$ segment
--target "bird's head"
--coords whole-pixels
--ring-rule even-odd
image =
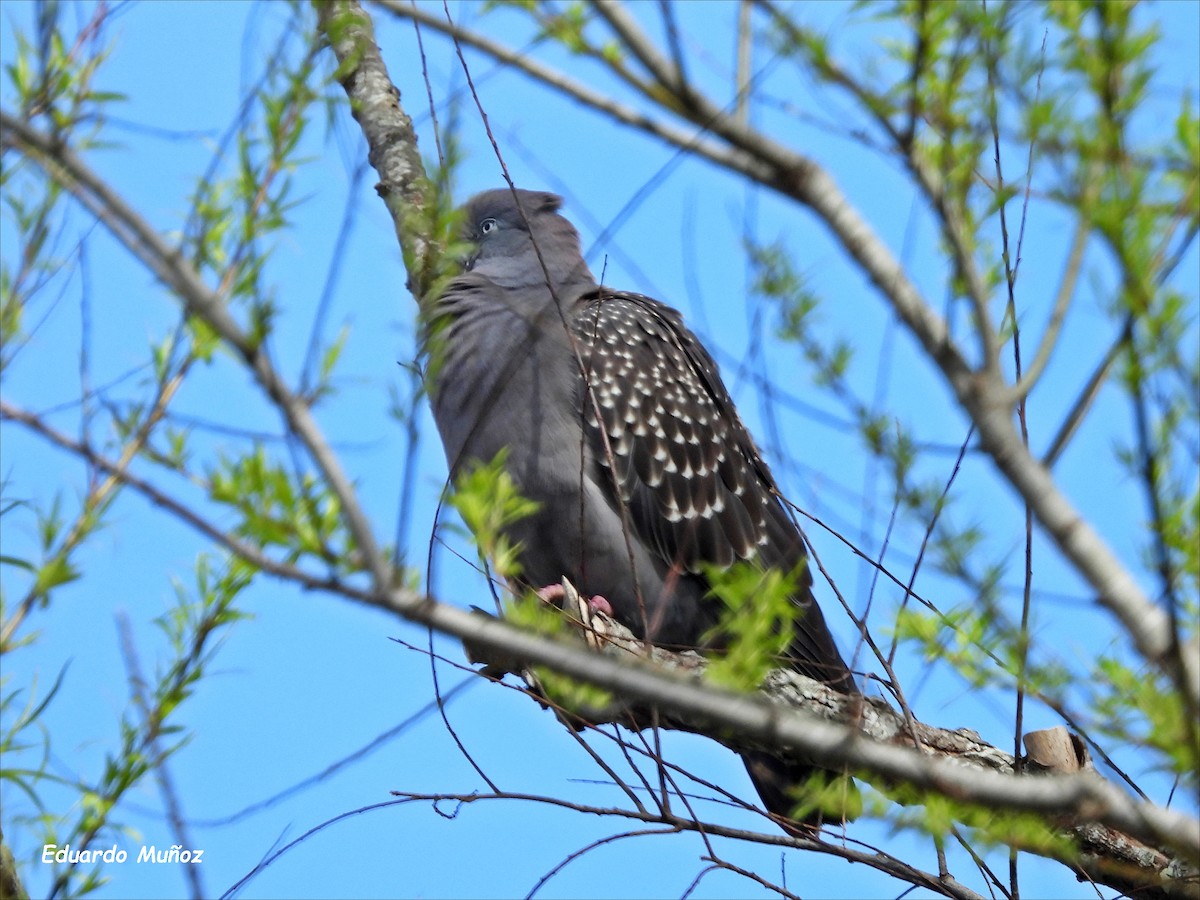
[[[579,235],[570,222],[558,213],[563,200],[553,193],[504,188],[476,194],[465,207],[464,240],[473,246],[465,264],[466,270],[482,275],[504,287],[532,287],[549,283],[556,293],[579,287],[592,287],[595,282],[581,254]]]

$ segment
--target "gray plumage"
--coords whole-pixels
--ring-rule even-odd
[[[558,212],[562,200],[553,194],[528,191],[501,189],[478,194],[465,207],[467,238],[475,248],[463,274],[452,281],[428,311],[432,406],[452,473],[474,461],[488,462],[507,448],[507,467],[523,495],[540,503],[537,513],[513,526],[510,537],[521,542],[522,577],[534,588],[557,583],[566,575],[585,596],[603,595],[623,624],[662,647],[698,647],[719,616],[720,602],[710,597],[703,567],[749,560],[790,572],[806,558],[803,540],[781,504],[773,478],[736,411],[714,363],[675,310],[646,296],[599,287],[582,258],[577,231]],[[799,671],[853,694],[855,684],[811,595],[811,576],[805,571],[795,601],[800,608],[789,658]],[[785,816],[793,805],[786,788],[808,772],[764,754],[746,755],[747,766],[768,808]]]

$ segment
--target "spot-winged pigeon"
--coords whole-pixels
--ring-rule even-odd
[[[509,537],[518,543],[522,578],[536,589],[569,578],[585,597],[602,596],[625,627],[663,647],[699,647],[719,618],[721,603],[710,595],[704,568],[744,560],[790,572],[802,566],[806,553],[802,537],[778,498],[775,482],[737,412],[712,360],[675,310],[651,298],[598,285],[584,262],[576,229],[558,213],[562,200],[554,194],[505,188],[478,194],[466,205],[465,235],[474,248],[462,274],[450,282],[429,311],[436,361],[431,380],[432,407],[452,473],[507,451],[506,467],[523,496],[538,502],[537,512],[511,526]],[[788,659],[795,668],[850,695],[857,688],[811,593],[812,578],[804,568],[794,600],[799,609]],[[762,752],[742,755],[767,809],[785,818],[795,806],[794,787],[812,772]]]

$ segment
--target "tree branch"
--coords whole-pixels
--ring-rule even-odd
[[[180,501],[129,470],[126,464],[102,455],[89,446],[52,427],[38,415],[0,399],[0,418],[18,422],[59,448],[76,455],[118,482],[131,488],[151,502],[216,544],[260,570],[285,580],[294,581],[306,589],[345,593],[348,587],[335,579],[313,575],[293,565],[277,561],[251,544],[220,528]]]
[[[419,151],[412,121],[402,107],[400,92],[391,81],[375,40],[373,23],[357,2],[319,0],[313,4],[317,14],[319,29],[327,36],[338,63],[336,75],[350,99],[351,113],[361,128],[368,145],[368,160],[381,179],[375,188],[389,209],[409,272],[409,289],[420,300],[432,282],[432,271],[425,265],[437,250],[436,243],[413,212],[424,210],[429,202],[429,183]]]
[[[702,139],[707,130],[686,131],[652,118],[640,111],[619,103],[558,71],[546,66],[527,54],[513,50],[481,34],[460,27],[418,6],[406,3],[402,0],[375,0],[375,4],[396,16],[416,22],[422,27],[436,31],[463,45],[479,50],[497,62],[515,69],[626,125],[639,129],[666,142],[764,184],[770,173],[754,156]],[[624,81],[649,96],[648,88],[618,67],[614,69]]]
[[[1075,290],[1092,226],[1088,218],[1081,213],[1075,229],[1058,290],[1055,297],[1050,318],[1032,361],[1019,379],[1010,389],[1010,402],[1016,403],[1029,394],[1049,361],[1060,335],[1067,311],[1075,295]],[[1094,190],[1090,187],[1094,182],[1090,181],[1082,196],[1083,202],[1090,205]]]
[[[4,840],[2,827],[0,827],[0,897],[9,898],[16,900],[28,900],[28,895],[20,880],[14,858],[7,844]]]
[[[730,827],[719,823],[698,821],[663,811],[600,806],[581,804],[551,796],[513,792],[487,793],[424,793],[393,791],[394,796],[410,802],[453,802],[462,804],[496,800],[540,803],[593,816],[618,816],[637,821],[667,825],[674,830],[698,832],[703,835],[750,841],[783,847],[796,847],[830,854],[883,871],[916,886],[959,900],[983,900],[982,896],[951,879],[920,870],[892,857],[843,845],[834,846],[818,840],[791,837],[783,834],[768,834]]]
[[[758,696],[781,709],[803,710],[821,722],[842,724],[847,746],[864,738],[880,746],[912,748],[904,781],[916,785],[920,770],[926,763],[943,772],[973,770],[981,775],[998,773],[1049,804],[1082,811],[1069,798],[1078,788],[1056,773],[1083,770],[1085,766],[1036,765],[1037,774],[1014,775],[1018,769],[1013,755],[987,743],[971,729],[947,729],[915,721],[878,698],[849,697],[789,668],[772,670],[762,684]],[[1058,819],[1080,855],[1074,859],[1035,847],[1023,848],[1081,868],[1091,880],[1142,896],[1150,885],[1168,897],[1200,897],[1200,872],[1193,866],[1200,857],[1200,847],[1191,847],[1178,859],[1084,815],[1069,821]],[[672,673],[686,682],[703,686],[709,661],[694,651],[676,652],[646,645],[621,624],[588,606],[565,581],[564,613],[595,653],[634,663],[650,662],[657,671]],[[592,725],[613,722],[634,730],[656,725],[708,736],[735,751],[766,750],[806,763],[828,763],[828,756],[814,757],[794,747],[738,731],[714,730],[712,720],[678,709],[616,702],[605,707],[571,711]],[[1086,774],[1070,776],[1121,793],[1116,787],[1103,780],[1088,763]],[[1040,759],[1032,747],[1047,745],[1047,732],[1028,734],[1032,757]],[[950,798],[966,799],[945,785],[932,788]]]
[[[1096,880],[1112,883],[1112,861],[1138,866],[1143,888],[1151,874],[1164,880],[1190,877],[1185,865],[1137,842],[1145,841],[1178,847],[1186,860],[1200,859],[1200,823],[1178,813],[1136,801],[1091,774],[1052,779],[1012,775],[1012,757],[964,729],[950,730],[916,724],[923,751],[911,749],[912,737],[902,716],[874,698],[860,707],[825,686],[789,670],[772,671],[759,698],[720,690],[703,682],[704,658],[694,653],[674,654],[656,647],[646,656],[643,645],[613,622],[606,623],[602,652],[584,652],[577,641],[553,640],[529,633],[492,617],[396,590],[381,594],[310,576],[288,564],[276,563],[193,515],[140,479],[11,405],[3,404],[3,415],[29,425],[65,449],[88,454],[87,458],[264,571],[400,615],[460,638],[478,657],[538,664],[605,688],[632,701],[609,711],[610,719],[632,725],[652,721],[651,709],[658,710],[662,724],[710,736],[736,749],[769,748],[786,756],[874,773],[890,783],[904,783],[996,809],[1026,810],[1075,822],[1071,829],[1085,853],[1096,856]],[[1093,866],[1086,857],[1079,864]]]
[[[286,385],[269,360],[265,348],[255,344],[232,317],[222,297],[209,288],[179,250],[168,245],[160,235],[68,147],[6,111],[0,109],[0,127],[5,133],[4,141],[20,149],[68,191],[182,301],[188,313],[205,321],[243,359],[259,384],[285,418],[289,427],[302,441],[339,500],[348,527],[362,555],[362,562],[381,590],[391,582],[391,567],[380,552],[370,524],[357,500],[352,485],[304,401]]]
[[[1139,842],[1137,838],[1188,847],[1199,859],[1200,823],[1148,803],[1137,803],[1094,775],[1052,779],[1013,775],[1013,758],[966,729],[950,730],[916,723],[923,752],[917,752],[904,717],[876,698],[862,705],[790,670],[774,670],[764,684],[761,699],[720,691],[704,683],[705,659],[696,653],[675,654],[655,647],[647,654],[642,643],[610,619],[599,626],[601,653],[586,653],[577,642],[550,641],[489,617],[423,598],[417,603],[397,590],[381,595],[309,575],[291,565],[276,562],[211,525],[130,472],[46,425],[33,415],[3,403],[2,416],[24,423],[64,449],[78,453],[264,571],[395,613],[457,636],[479,656],[540,664],[612,690],[635,702],[616,706],[596,718],[638,727],[658,712],[662,725],[710,736],[735,749],[769,748],[783,755],[870,770],[892,782],[905,782],[952,796],[964,802],[1064,816],[1077,823],[1068,828],[1086,856],[1077,861],[1095,880],[1114,885],[1114,863],[1137,868],[1143,890],[1150,877],[1162,881],[1168,896],[1198,896],[1174,890],[1174,880],[1191,877],[1185,865]]]

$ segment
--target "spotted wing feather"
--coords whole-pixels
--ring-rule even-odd
[[[754,560],[784,571],[793,571],[807,556],[802,538],[781,504],[771,474],[739,416],[711,357],[686,327],[679,313],[649,297],[600,289],[582,298],[573,321],[585,373],[581,399],[588,441],[600,467],[601,487],[626,507],[632,531],[678,571],[700,574],[707,563],[725,567],[741,560]],[[794,663],[802,670],[843,690],[853,690],[852,678],[811,595],[811,574],[805,569],[796,601],[802,610],[791,649]]]
[[[686,329],[677,312],[649,298],[635,294],[599,291],[585,299],[574,320],[588,385],[581,399],[593,452],[608,475],[609,489],[618,488],[639,536],[651,544],[663,559],[685,572],[699,572],[704,563],[725,566],[754,557],[767,542],[771,500],[766,473],[707,352]]]

